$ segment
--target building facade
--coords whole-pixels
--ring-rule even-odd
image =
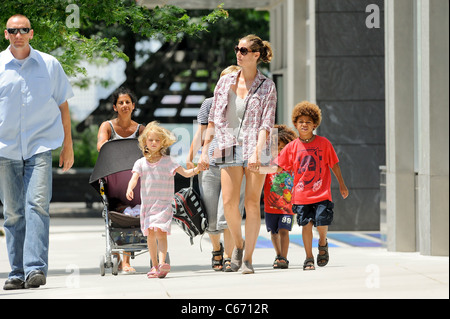
[[[359,0],[338,1],[326,0],[287,0],[271,2],[271,40],[278,54],[272,70],[281,92],[282,118],[284,123],[290,123],[289,115],[296,102],[306,99],[317,102],[324,112],[324,121],[317,133],[329,137],[336,147],[351,194],[346,201],[341,201],[334,183],[338,229],[373,229],[378,224],[385,236],[388,251],[418,251],[426,255],[449,255],[449,207],[448,203],[449,185],[449,42],[448,38],[449,2],[445,0],[397,0],[393,1]],[[380,188],[379,165],[385,166],[385,188]]]
[[[334,230],[380,230],[385,235],[388,251],[417,251],[425,255],[448,255],[449,251],[449,93],[449,27],[448,22],[449,4],[448,0],[296,0],[234,1],[229,0],[224,7],[251,7],[270,11],[270,40],[276,53],[270,68],[279,91],[277,122],[291,125],[291,111],[299,101],[308,100],[317,103],[323,111],[323,123],[316,132],[330,139],[339,156],[344,177],[351,194],[345,201],[340,198],[337,183],[332,182],[333,198],[336,204]],[[198,0],[189,2],[189,8],[213,8],[221,1]],[[142,0],[142,5],[169,4],[183,6],[183,2]]]

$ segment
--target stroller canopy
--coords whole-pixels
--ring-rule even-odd
[[[94,188],[98,189],[98,180],[107,176],[118,172],[132,169],[135,162],[143,156],[138,144],[138,140],[133,138],[134,139],[122,139],[112,140],[105,143],[100,150],[97,160],[90,178],[89,182]]]

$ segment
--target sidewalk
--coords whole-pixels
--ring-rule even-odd
[[[425,256],[415,253],[403,253],[387,252],[381,245],[376,232],[330,232],[328,239],[330,248],[330,263],[324,268],[316,267],[316,271],[303,271],[304,250],[301,245],[300,228],[296,225],[291,233],[291,245],[289,251],[290,268],[286,270],[275,270],[271,268],[275,253],[270,242],[270,236],[262,224],[253,262],[256,274],[227,273],[215,272],[210,268],[211,244],[206,235],[201,242],[204,251],[200,251],[200,237],[195,239],[195,244],[191,246],[188,238],[176,224],[172,224],[172,233],[169,237],[169,248],[172,270],[165,279],[146,279],[146,273],[149,269],[149,253],[136,257],[131,264],[138,270],[136,274],[112,276],[109,268],[104,277],[100,276],[99,265],[100,258],[105,252],[104,224],[100,212],[97,218],[92,218],[97,211],[74,206],[68,210],[83,210],[86,218],[60,218],[63,214],[62,210],[53,205],[54,215],[51,222],[50,237],[49,271],[46,285],[36,289],[9,291],[0,290],[0,299],[45,299],[49,298],[102,299],[132,299],[149,298],[186,300],[181,306],[194,305],[200,303],[200,299],[237,299],[241,301],[256,302],[260,299],[401,299],[449,299],[449,258]],[[6,252],[5,237],[0,237],[0,280],[2,287],[10,270]],[[0,219],[0,227],[4,224]]]

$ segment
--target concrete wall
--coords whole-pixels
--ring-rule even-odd
[[[295,104],[303,99],[315,102],[323,109],[324,120],[317,133],[330,138],[339,156],[344,177],[350,190],[350,197],[344,201],[340,198],[336,181],[332,185],[336,216],[333,230],[380,229],[380,218],[388,249],[394,251],[419,251],[423,254],[448,255],[449,249],[449,126],[448,122],[449,114],[449,2],[445,0],[399,0],[391,1],[369,0],[272,0],[271,5],[271,41],[275,49],[275,58],[271,68],[279,90],[279,122],[290,124],[290,115]],[[372,12],[366,12],[366,7],[374,5],[380,9],[380,28],[367,28],[366,19]],[[385,165],[381,180],[379,167]],[[383,194],[379,193],[382,181]],[[380,217],[380,206],[383,213]]]
[[[338,155],[343,175],[351,195],[344,201],[340,195],[337,181],[333,179],[332,188],[335,205],[335,220],[331,230],[379,230],[380,220],[379,210],[380,190],[379,166],[385,164],[385,131],[384,48],[384,21],[383,17],[384,1],[363,1],[359,0],[345,1],[317,0],[316,5],[316,94],[317,104],[322,108],[323,120],[317,134],[327,137],[333,144]],[[367,28],[366,23],[366,7],[370,4],[376,4],[380,10],[380,28]]]
[[[418,251],[426,255],[449,255],[449,207],[448,203],[449,183],[449,126],[448,122],[449,110],[449,57],[448,26],[449,2],[444,0],[397,0],[387,3],[386,10],[386,95],[387,173],[386,179],[387,249],[394,251]]]

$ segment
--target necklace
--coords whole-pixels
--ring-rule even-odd
[[[309,143],[315,136],[313,133],[312,137],[311,137],[307,139],[302,139],[300,136],[299,138],[302,142]]]

